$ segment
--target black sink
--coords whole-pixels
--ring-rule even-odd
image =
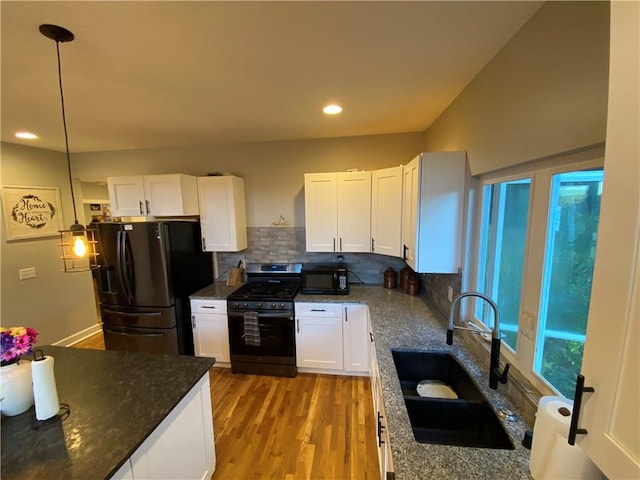
[[[500,421],[482,393],[477,387],[467,372],[453,355],[448,352],[416,350],[403,350],[393,349],[392,353],[403,394],[405,403],[415,438],[419,443],[426,443],[500,449],[514,449],[513,444]],[[448,385],[454,390],[459,398],[453,399],[419,397],[416,386],[423,380],[438,380]]]

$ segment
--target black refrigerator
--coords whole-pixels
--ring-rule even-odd
[[[100,223],[96,225],[99,256],[98,283],[100,307],[106,350],[112,350],[193,355],[194,350],[190,316],[189,295],[213,282],[213,269],[211,253],[201,251],[200,223],[195,221],[155,221],[151,222],[140,222]]]

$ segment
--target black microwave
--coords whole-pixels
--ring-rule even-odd
[[[348,266],[344,263],[305,263],[302,268],[302,279],[301,292],[307,294],[340,295],[345,295],[349,293],[348,280]]]

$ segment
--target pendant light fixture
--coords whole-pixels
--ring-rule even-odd
[[[66,29],[56,25],[44,24],[39,27],[40,33],[56,42],[59,86],[62,110],[62,115],[68,172],[74,216],[74,224],[67,230],[60,231],[60,245],[62,249],[62,256],[64,272],[73,272],[86,271],[98,268],[97,261],[95,234],[94,230],[86,228],[78,222],[72,176],[65,108],[62,80],[59,43],[71,42],[75,39],[73,33]]]

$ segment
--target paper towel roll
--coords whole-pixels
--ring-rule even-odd
[[[556,435],[560,435],[566,439],[568,435],[571,417],[562,415],[559,410],[564,407],[572,412],[573,402],[562,397],[547,396],[540,399],[534,425],[531,453],[529,465],[529,469],[533,478],[537,480],[541,480],[545,478],[545,471],[556,440]]]
[[[39,359],[35,359],[32,363],[32,374],[36,420],[46,420],[56,415],[60,409],[54,374],[54,358],[50,356],[45,356]]]
[[[569,445],[566,436],[556,434],[552,449],[550,454],[548,463],[544,473],[544,478],[548,480],[592,480],[604,478],[599,470],[578,445]]]

